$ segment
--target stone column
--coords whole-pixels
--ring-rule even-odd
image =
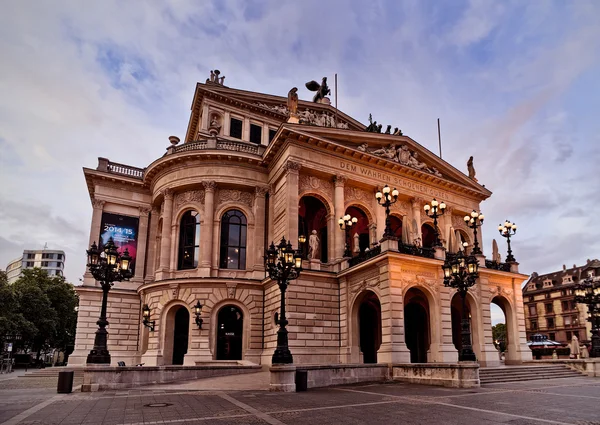
[[[103,208],[105,204],[105,201],[92,198],[91,200],[93,208],[89,239],[88,248],[95,242],[98,246],[100,242],[101,223]],[[84,285],[95,285],[95,280],[89,271],[86,266],[86,269],[84,275]]]
[[[286,171],[286,198],[287,235],[284,235],[286,239],[291,241],[294,248],[296,248],[298,243],[298,212],[299,176],[299,171],[301,167],[300,163],[288,160],[284,166],[284,170]]]
[[[334,207],[335,223],[341,217],[343,217],[345,213],[345,207],[344,188],[347,178],[341,174],[334,177]],[[335,260],[340,261],[343,257],[345,244],[344,240],[345,236],[345,231],[338,229],[336,230],[334,243],[335,249]]]
[[[268,244],[274,241],[274,220],[275,190],[274,185],[269,185],[269,199],[268,212],[267,235],[268,235],[267,240]]]
[[[417,237],[422,239],[421,228],[421,210],[423,203],[423,199],[418,198],[411,199],[412,210],[411,229],[412,227],[413,219],[416,223],[417,229],[415,229],[417,234],[413,234],[413,238],[417,238]]]
[[[164,189],[162,192],[164,206],[162,220],[161,245],[161,254],[159,262],[159,271],[157,274],[157,280],[161,280],[170,277],[170,269],[169,271],[170,264],[171,242],[171,228],[173,208],[173,189]]]
[[[152,208],[148,207],[139,207],[139,214],[138,235],[136,259],[134,276],[132,281],[142,283],[144,279],[144,274],[146,258],[146,254],[148,243],[148,228],[149,214]]]
[[[254,250],[254,269],[264,273],[264,262],[265,248],[264,244],[265,236],[265,197],[269,187],[263,186],[258,186],[255,188],[254,211],[253,211],[255,218],[255,242],[253,247],[249,247]]]
[[[144,282],[149,282],[154,280],[155,272],[157,268],[156,259],[157,242],[158,224],[160,216],[160,209],[156,208],[152,208],[149,223],[148,247],[146,257],[144,277]]]
[[[385,208],[380,205],[376,202],[375,218],[376,222],[376,241],[379,242],[383,237],[385,230],[386,221]]]
[[[204,214],[200,237],[200,268],[199,275],[202,277],[209,277],[211,268],[212,259],[213,237],[214,213],[214,197],[216,189],[216,181],[202,181],[205,190],[204,205]]]

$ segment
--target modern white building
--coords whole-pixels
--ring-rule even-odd
[[[50,276],[63,275],[65,258],[66,258],[64,251],[60,250],[53,250],[43,249],[41,250],[24,250],[22,256],[10,262],[6,269],[8,282],[12,283],[18,279],[22,273],[22,269],[40,268],[46,271]]]

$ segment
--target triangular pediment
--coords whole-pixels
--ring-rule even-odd
[[[460,186],[485,198],[491,195],[490,191],[409,137],[363,131],[340,131],[336,129],[285,124],[284,128],[291,133],[295,133],[300,136],[299,140],[308,141],[310,137],[315,140],[314,145],[325,147],[329,143],[328,149],[346,154],[356,159],[373,163],[414,175],[419,175],[428,180],[436,180]]]

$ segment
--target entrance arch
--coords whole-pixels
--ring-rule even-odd
[[[370,249],[369,219],[366,213],[360,208],[356,206],[349,206],[346,210],[345,214],[347,214],[358,219],[357,223],[352,228],[350,232],[348,243],[352,253],[359,252],[364,252],[368,248]],[[358,247],[355,246],[354,234],[358,234]]]
[[[190,318],[189,313],[187,308],[181,306],[176,310],[174,320],[173,344],[172,365],[183,365],[185,353],[187,353],[188,345],[189,324]]]
[[[505,322],[505,338],[504,345],[505,361],[506,364],[514,363],[518,363],[519,361],[517,354],[517,344],[518,339],[516,338],[513,311],[510,302],[505,297],[498,295],[491,300],[491,304],[498,306],[504,314]],[[498,345],[502,345],[499,340]]]
[[[217,328],[216,333],[217,337],[216,346],[216,360],[242,360],[243,332],[243,313],[241,309],[234,305],[225,305],[219,311],[217,315]]]
[[[381,305],[379,299],[375,293],[371,291],[365,290],[355,299],[352,318],[353,328],[353,346],[357,348],[362,355],[362,361],[365,363],[377,363],[377,352],[381,345],[382,338],[381,315]],[[359,361],[356,357],[354,361]]]
[[[298,215],[298,235],[305,235],[307,242],[313,230],[316,230],[320,242],[317,256],[323,264],[328,262],[328,235],[327,220],[328,212],[324,203],[319,199],[313,196],[305,195],[300,199]],[[309,246],[308,242],[300,245],[302,252],[303,258],[307,258]]]
[[[404,298],[405,302],[404,311],[404,320],[405,342],[410,352],[411,363],[426,363],[431,339],[429,321],[429,317],[430,307],[426,296],[419,288],[410,288],[407,292]]]
[[[390,215],[389,217],[390,225],[390,229],[392,233],[398,240],[402,240],[403,225],[402,220],[401,218],[394,215]]]
[[[435,242],[435,231],[432,225],[428,223],[424,223],[421,227],[422,241],[422,247],[427,248],[432,248]]]
[[[452,342],[459,353],[462,347],[461,323],[463,314],[462,301],[460,294],[457,291],[451,299],[451,312],[452,334]],[[471,342],[472,348],[479,362],[481,357],[480,340],[478,321],[479,316],[476,304],[471,295],[467,292],[466,301],[466,307],[469,320],[471,333]]]

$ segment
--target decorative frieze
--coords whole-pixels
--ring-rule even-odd
[[[358,188],[354,187],[344,186],[344,197],[347,202],[358,201],[362,201],[368,204],[371,204],[374,198],[374,194],[371,193],[363,189]]]
[[[333,183],[317,177],[305,175],[301,175],[299,181],[299,189],[301,193],[308,190],[318,190],[326,193],[331,194],[333,189]]]
[[[205,194],[205,190],[192,190],[176,194],[174,198],[174,206],[175,210],[179,209],[183,205],[190,203],[195,203],[204,204]]]
[[[241,203],[246,205],[252,208],[253,202],[253,196],[251,193],[244,191],[229,189],[219,189],[217,193],[217,205],[220,205],[224,203],[229,202]]]

